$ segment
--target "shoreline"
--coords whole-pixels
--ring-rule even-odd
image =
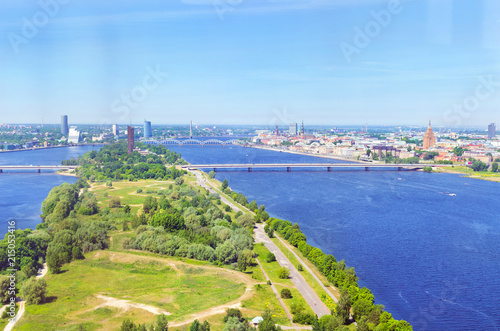
[[[355,160],[347,158],[336,156],[327,155],[321,154],[316,154],[300,152],[293,151],[287,150],[282,150],[277,148],[271,147],[257,147],[257,145],[249,145],[250,149],[251,148],[266,150],[277,152],[282,152],[292,154],[308,156],[315,157],[344,161],[348,162],[364,164],[373,164],[372,162],[368,162],[359,160]]]
[[[72,147],[77,147],[96,146],[103,146],[105,145],[101,143],[99,144],[95,143],[97,144],[84,144],[70,145],[66,145],[50,146],[44,147],[28,148],[24,149],[6,150],[0,150],[0,153],[19,152],[28,151],[35,151],[40,150],[57,148]]]
[[[477,173],[477,174],[466,172],[452,168],[440,168],[437,170],[433,170],[433,172],[438,173],[445,173],[459,175],[464,178],[468,178],[487,181],[493,182],[500,183],[500,174],[498,175],[486,176],[485,173]],[[490,172],[489,172],[486,174],[494,174]]]

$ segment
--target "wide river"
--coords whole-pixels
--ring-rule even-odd
[[[228,179],[231,188],[264,205],[271,216],[299,223],[309,242],[354,267],[360,279],[360,285],[370,288],[376,297],[376,303],[384,305],[395,318],[408,320],[416,330],[500,330],[500,214],[499,183],[468,179],[456,175],[415,172],[377,171],[319,171],[309,172],[294,170],[292,172],[278,171],[229,171],[216,173],[219,180]],[[75,181],[71,178],[50,174],[0,174],[0,212],[3,217],[1,227],[6,229],[5,221],[12,217],[18,219],[20,224],[35,227],[41,204],[49,190],[63,181]],[[339,162],[306,156],[237,147],[219,147],[175,146],[170,148],[181,153],[184,159],[191,163]],[[0,164],[33,164],[48,164],[44,158],[59,161],[82,153],[78,148],[72,151],[68,148],[67,156],[57,149],[36,152],[0,153]]]

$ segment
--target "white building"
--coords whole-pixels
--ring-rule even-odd
[[[76,144],[80,142],[80,133],[77,129],[76,131],[76,127],[70,127],[68,137],[68,143],[74,143]]]

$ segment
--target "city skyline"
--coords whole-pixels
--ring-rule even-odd
[[[186,0],[168,4],[147,0],[138,4],[131,2],[119,7],[117,1],[60,4],[56,7],[46,8],[36,4],[0,4],[1,31],[6,37],[0,41],[0,65],[5,77],[1,84],[4,94],[0,102],[4,123],[20,123],[55,122],[63,114],[69,114],[71,124],[120,124],[138,123],[146,117],[154,124],[187,123],[193,118],[194,123],[269,125],[287,125],[305,118],[312,125],[327,123],[334,125],[418,125],[431,119],[435,127],[483,127],[495,121],[500,107],[499,62],[500,37],[495,33],[500,26],[494,15],[500,11],[500,4],[491,0],[475,1],[409,1],[393,2],[373,0],[343,1],[260,0],[218,7],[212,1]],[[47,22],[35,20],[44,15],[48,18]],[[36,27],[29,35],[30,26]]]

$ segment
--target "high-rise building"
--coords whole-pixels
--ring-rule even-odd
[[[433,147],[436,142],[436,139],[431,126],[431,122],[429,120],[429,125],[427,130],[423,138],[423,148],[426,149]]]
[[[68,143],[72,143],[76,144],[80,142],[80,133],[76,128],[76,126],[72,126],[69,130],[68,135]]]
[[[290,123],[289,126],[289,134],[293,136],[297,135],[298,131],[298,128],[297,123]]]
[[[495,138],[496,134],[496,128],[495,123],[491,123],[488,127],[488,137],[491,139]]]
[[[190,136],[188,137],[192,138],[193,137],[192,128],[192,119],[190,122]]]
[[[61,132],[64,136],[68,136],[69,132],[68,117],[67,115],[62,115],[61,118]]]
[[[145,120],[144,123],[144,136],[145,138],[149,138],[153,136],[152,135],[151,122]]]
[[[112,131],[113,135],[118,136],[119,134],[119,128],[117,124],[114,124],[112,127]]]
[[[134,147],[134,128],[130,126],[127,126],[127,153],[129,154],[133,153]]]

